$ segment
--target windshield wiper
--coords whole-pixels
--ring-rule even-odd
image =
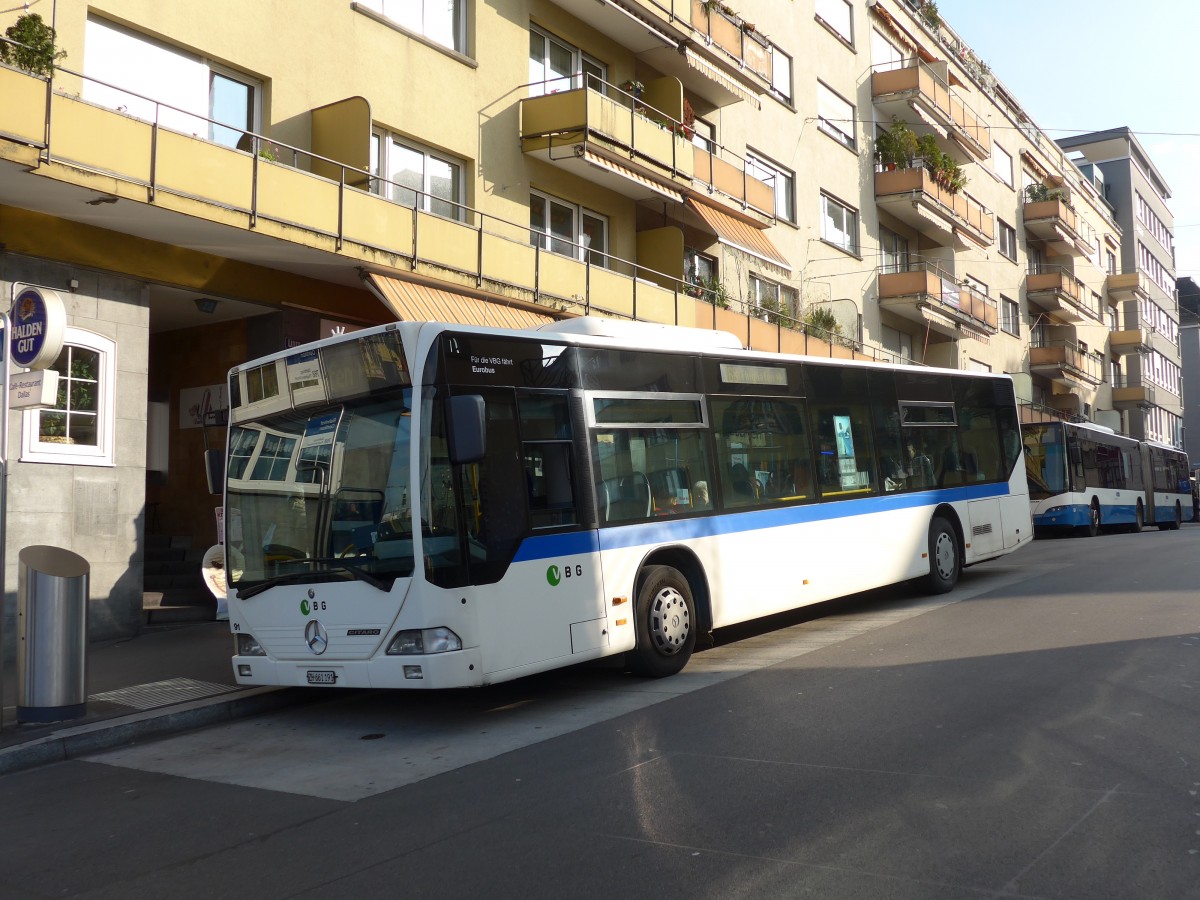
[[[291,560],[287,564],[301,563],[329,565],[341,569],[354,577],[383,592],[389,592],[394,584],[395,576],[381,577],[341,557],[307,558]],[[315,574],[311,572],[298,572],[278,576],[236,591],[239,599],[247,599],[276,586],[307,581]]]

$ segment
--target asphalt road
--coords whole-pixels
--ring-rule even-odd
[[[969,570],[955,593],[930,600],[892,589],[722,633],[679,677],[648,683],[603,666],[569,670],[478,691],[437,694],[331,694],[330,701],[0,778],[0,804],[7,826],[0,841],[0,897],[197,898],[437,897],[1200,898],[1200,525],[1178,531],[1039,542],[1011,557]]]

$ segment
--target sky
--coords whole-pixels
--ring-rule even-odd
[[[940,16],[1007,87],[1033,121],[1051,138],[1124,126],[1131,128],[1171,190],[1168,205],[1174,217],[1177,277],[1190,276],[1200,282],[1200,3],[1192,0],[1007,0],[1002,4],[968,0],[936,0]]]

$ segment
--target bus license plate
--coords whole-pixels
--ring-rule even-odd
[[[309,684],[324,685],[331,685],[336,684],[337,676],[337,672],[330,670],[309,670],[307,673],[307,680]]]

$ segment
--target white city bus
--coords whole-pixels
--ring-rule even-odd
[[[236,643],[233,667],[239,684],[420,688],[476,686],[619,653],[636,674],[669,675],[684,667],[698,638],[719,627],[876,587],[914,579],[935,593],[952,590],[963,566],[1007,554],[1033,538],[1013,383],[1005,376],[745,352],[732,334],[583,318],[520,332],[413,322],[368,329],[257,360],[232,370],[225,506],[229,616]]]
[[[1022,425],[1033,522],[1039,532],[1072,530],[1081,535],[1094,536],[1102,530],[1140,531],[1146,523],[1157,525],[1160,530],[1178,529],[1192,503],[1187,454],[1171,446],[1120,435],[1109,428],[1088,423],[1048,422]]]

